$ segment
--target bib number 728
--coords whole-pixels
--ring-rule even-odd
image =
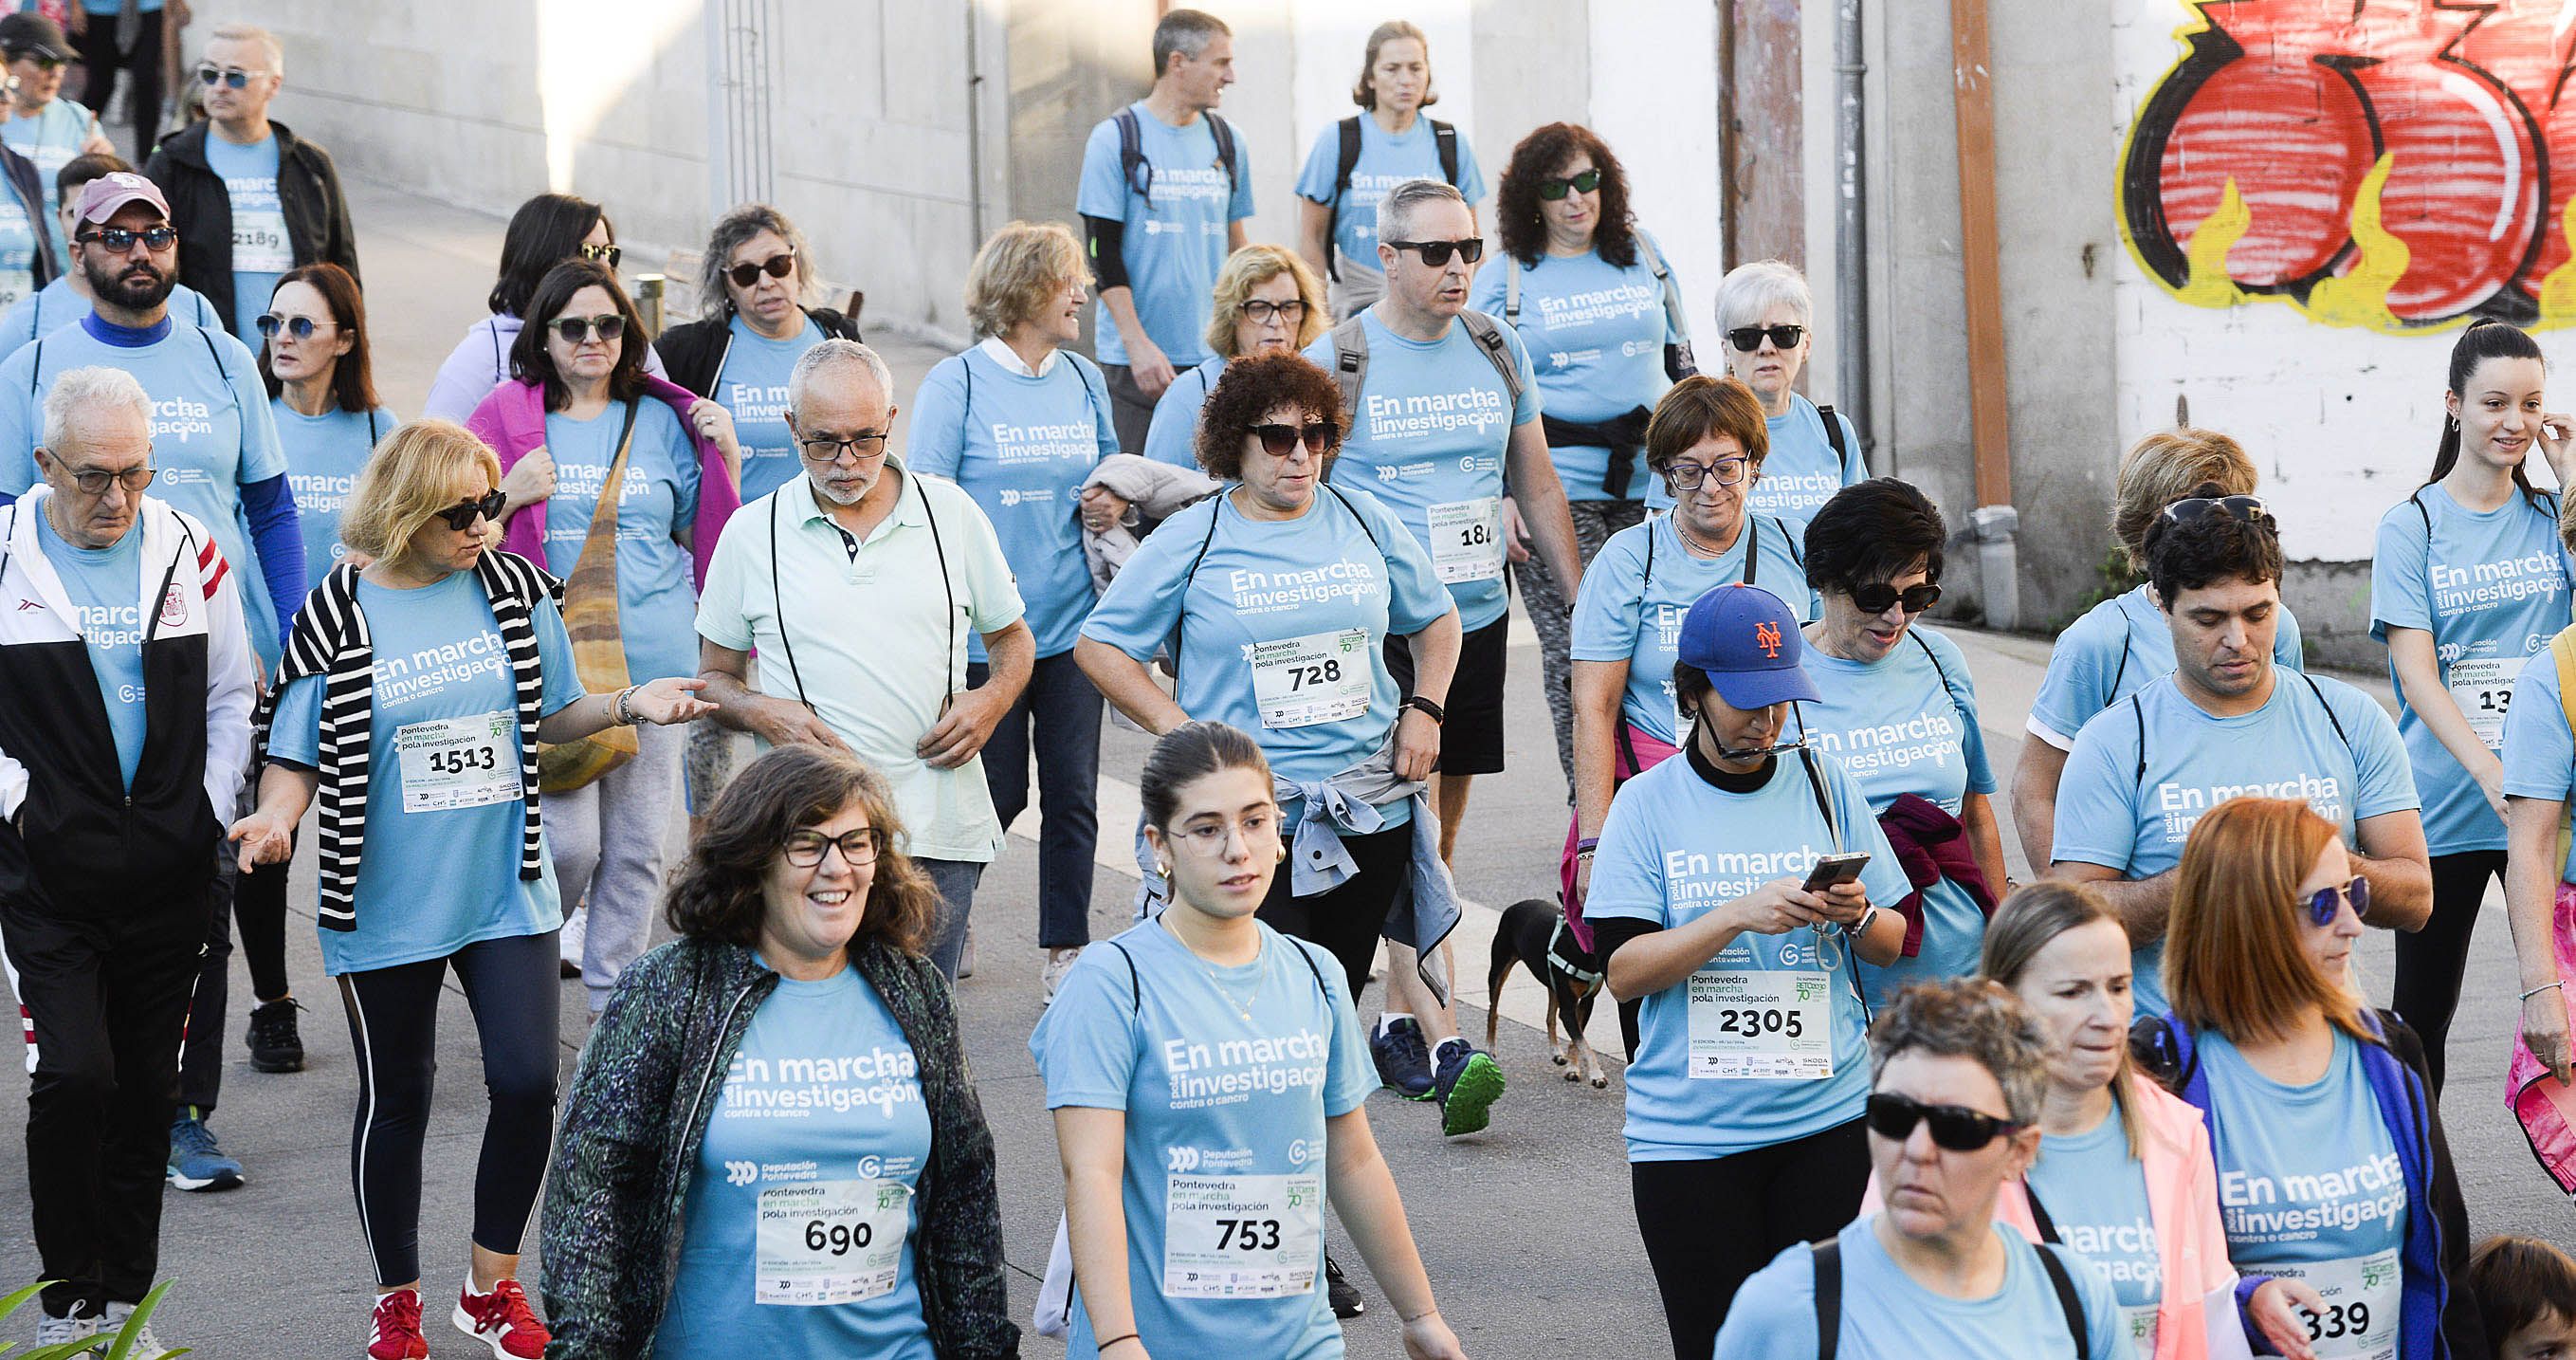
[[[1221,1218],[1216,1220],[1220,1229],[1217,1250],[1277,1250],[1281,1242],[1281,1222],[1276,1219],[1235,1219]]]
[[[1339,659],[1329,659],[1317,664],[1292,667],[1290,672],[1291,688],[1292,693],[1309,687],[1339,682],[1342,677],[1342,667]]]

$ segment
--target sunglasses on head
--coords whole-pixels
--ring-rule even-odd
[[[174,248],[177,238],[176,229],[166,224],[138,231],[124,228],[104,227],[74,236],[77,242],[101,244],[112,254],[127,254],[138,240],[150,251],[159,252]]]
[[[1597,189],[1601,182],[1601,172],[1595,167],[1570,176],[1542,179],[1535,184],[1538,195],[1542,200],[1557,201],[1564,199],[1569,192],[1590,193]]]
[[[1909,1139],[1918,1123],[1928,1123],[1934,1144],[1946,1150],[1969,1153],[1988,1146],[1995,1138],[2019,1132],[2027,1125],[1953,1105],[1927,1105],[1893,1093],[1870,1094],[1866,1104],[1866,1117],[1871,1131],[1898,1143]]]
[[[567,344],[578,345],[585,342],[594,334],[601,342],[617,342],[622,336],[625,325],[624,316],[617,314],[607,314],[588,318],[562,317],[551,323],[551,329]]]
[[[2366,915],[2369,903],[2368,881],[2364,878],[2357,876],[2342,884],[2321,889],[2310,895],[2303,904],[2311,921],[2320,928],[2331,926],[2344,903],[2349,903],[2357,919]]]
[[[1739,351],[1749,353],[1758,350],[1766,334],[1775,347],[1782,350],[1794,348],[1800,343],[1806,328],[1796,324],[1780,324],[1767,326],[1756,325],[1733,328],[1726,332],[1727,339]]]
[[[282,332],[298,340],[309,340],[319,329],[327,328],[334,323],[316,322],[313,318],[302,316],[285,317],[275,313],[266,313],[256,318],[254,325],[262,337],[274,338]]]
[[[792,250],[771,257],[760,263],[746,262],[733,265],[725,272],[735,286],[746,289],[751,288],[762,274],[779,279],[786,279],[795,270],[795,255]]]
[[[445,522],[450,529],[461,532],[470,528],[478,517],[497,521],[507,503],[504,493],[496,488],[477,499],[470,499],[436,512],[437,517]]]
[[[1386,245],[1399,251],[1410,250],[1417,252],[1426,265],[1437,268],[1447,265],[1453,250],[1464,263],[1473,264],[1480,260],[1485,244],[1481,238],[1466,238],[1452,241],[1385,241]]]
[[[1265,452],[1273,457],[1282,458],[1289,456],[1301,440],[1310,452],[1321,456],[1336,444],[1337,432],[1331,422],[1309,421],[1301,427],[1280,423],[1267,423],[1250,426],[1248,432],[1258,437]]]
[[[1942,595],[1940,585],[1925,582],[1898,592],[1891,584],[1881,581],[1851,588],[1848,593],[1856,608],[1865,615],[1883,614],[1888,608],[1901,602],[1906,614],[1920,614],[1938,602]]]
[[[2220,497],[2191,497],[2168,504],[2162,512],[2162,519],[2175,524],[2186,524],[2221,515],[2242,523],[2271,527],[2275,521],[2262,498],[2250,495],[2231,495]]]
[[[612,270],[617,268],[622,258],[622,249],[615,244],[601,245],[593,245],[585,243],[577,247],[580,258],[601,263]]]
[[[210,88],[220,84],[235,90],[245,89],[252,79],[268,72],[246,70],[239,68],[219,68],[211,64],[201,64],[196,70],[196,75],[201,84]]]

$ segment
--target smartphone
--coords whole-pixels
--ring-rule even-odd
[[[1822,892],[1836,885],[1855,881],[1871,856],[1868,851],[1855,851],[1823,856],[1816,860],[1802,886],[1803,891],[1814,893]]]

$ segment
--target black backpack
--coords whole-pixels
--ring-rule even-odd
[[[1146,161],[1141,145],[1141,124],[1133,105],[1120,110],[1113,118],[1119,137],[1122,180],[1151,208],[1152,166]],[[1230,189],[1239,188],[1240,181],[1237,144],[1229,124],[1212,110],[1203,114],[1215,143],[1219,162],[1226,173]]]
[[[1329,277],[1339,282],[1337,267],[1332,258],[1330,245],[1336,233],[1341,202],[1348,189],[1362,150],[1362,115],[1355,115],[1338,123],[1338,163],[1330,198],[1325,205],[1328,213],[1324,238],[1327,243],[1327,266]],[[1426,118],[1433,134],[1442,178],[1454,188],[1459,185],[1460,159],[1458,135],[1453,124]]]

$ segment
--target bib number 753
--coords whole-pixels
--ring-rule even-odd
[[[1217,1250],[1277,1250],[1281,1241],[1281,1222],[1276,1219],[1235,1219],[1221,1218],[1216,1220],[1220,1229]]]

